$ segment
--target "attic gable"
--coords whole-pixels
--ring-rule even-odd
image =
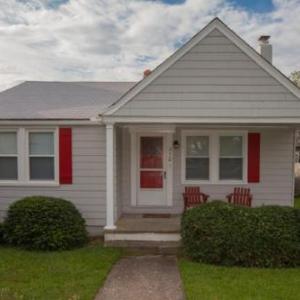
[[[179,53],[178,57],[171,57],[172,62],[165,61],[158,69],[159,74],[151,74],[149,82],[146,82],[143,88],[111,113],[117,116],[148,116],[153,117],[160,116],[183,117],[297,117],[300,112],[300,103],[296,95],[298,91],[293,89],[293,85],[279,72],[244,42],[232,32],[228,33],[228,28],[218,20],[213,27],[195,42],[196,37],[183,47],[184,52]],[[138,85],[125,95],[123,100],[138,87]],[[169,63],[168,67],[163,70],[159,70],[163,65]],[[276,76],[272,76],[267,68],[271,68]],[[248,46],[252,51],[246,51]],[[190,42],[194,45],[188,47]],[[208,29],[209,25],[202,32]]]

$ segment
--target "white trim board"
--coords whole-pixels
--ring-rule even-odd
[[[162,124],[200,124],[211,125],[209,124],[218,125],[223,124],[230,125],[234,126],[243,124],[244,125],[258,125],[256,126],[265,125],[278,125],[282,126],[287,125],[292,125],[300,127],[300,117],[295,117],[291,118],[281,117],[278,118],[274,117],[270,118],[262,117],[252,118],[216,117],[166,117],[141,117],[143,116],[135,117],[121,117],[111,115],[113,116],[104,116],[102,120],[103,124],[110,123],[127,123],[138,124],[136,123],[145,124],[153,123]]]
[[[94,125],[104,125],[102,124],[101,123],[101,119],[97,118],[98,119],[86,120],[75,120],[61,119],[57,120],[53,119],[54,120],[48,119],[42,119],[24,120],[14,119],[8,120],[0,119],[0,126],[49,126],[70,125],[68,126],[77,125],[87,126]]]
[[[132,133],[170,133],[174,133],[176,129],[176,126],[172,125],[161,125],[152,124],[154,125],[147,124],[145,125],[139,126],[135,125],[131,125],[127,126],[129,128],[129,132]]]
[[[168,69],[211,32],[215,29],[219,30],[221,32],[239,48],[254,61],[264,70],[296,96],[300,99],[300,89],[295,86],[288,78],[270,63],[266,60],[255,50],[241,38],[218,18],[215,18],[205,27],[193,37],[183,46],[179,49],[152,71],[152,73],[139,82],[119,99],[115,104],[104,111],[103,115],[108,116],[112,115],[118,111],[122,107],[131,100],[146,87],[165,71]]]

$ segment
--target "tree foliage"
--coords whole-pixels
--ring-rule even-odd
[[[293,81],[300,89],[300,71],[295,71],[291,73],[290,77],[291,81]]]

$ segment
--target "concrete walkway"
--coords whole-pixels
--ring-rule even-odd
[[[133,257],[127,257],[120,260],[112,269],[103,287],[99,292],[95,299],[96,300],[147,300],[170,300],[181,300],[185,299],[182,286],[180,275],[178,270],[175,256],[137,256]]]

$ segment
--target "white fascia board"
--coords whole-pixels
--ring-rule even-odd
[[[293,124],[297,125],[300,124],[300,117],[284,118],[248,118],[238,118],[230,117],[226,118],[222,117],[207,118],[187,117],[123,117],[105,116],[102,120],[104,124],[109,123],[130,123],[134,124],[138,123],[142,123],[149,124],[147,123],[156,124],[169,124],[167,123],[176,124],[184,124],[182,123],[191,124],[230,124],[234,125],[245,124],[265,124],[276,125]]]
[[[1,120],[0,118],[0,126],[4,126],[27,125],[46,125],[44,126],[53,125],[55,126],[62,125],[101,125],[101,120],[97,119],[97,121],[91,120],[51,120],[47,119],[43,120],[16,120],[10,119],[12,120]]]
[[[183,46],[179,49],[152,71],[152,73],[138,83],[120,98],[120,100],[114,105],[105,110],[102,116],[107,116],[112,115],[123,106],[139,93],[165,71],[170,67],[196,45],[213,30],[217,29],[221,32],[238,47],[244,52],[263,69],[284,86],[293,94],[300,99],[300,89],[293,84],[289,79],[271,64],[267,61],[249,45],[218,18],[217,17],[193,37]]]

